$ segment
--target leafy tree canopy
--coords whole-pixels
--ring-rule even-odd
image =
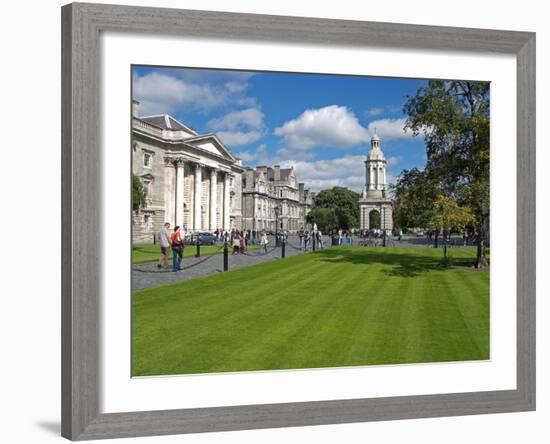
[[[415,96],[409,98],[403,108],[408,117],[406,127],[416,135],[423,134],[426,144],[427,164],[422,177],[429,185],[429,196],[433,204],[435,198],[430,187],[433,182],[436,191],[456,200],[459,204],[467,206],[473,211],[478,247],[476,265],[480,266],[486,264],[485,255],[485,229],[489,214],[489,193],[490,105],[490,94],[489,83],[485,82],[453,81],[432,80],[418,90]],[[397,212],[408,221],[416,213],[423,214],[427,207],[416,199],[417,207],[412,202],[408,209],[404,199],[400,199],[401,209]],[[409,177],[405,177],[398,185],[406,188]],[[407,194],[402,188],[401,197]],[[412,185],[417,185],[419,181],[412,181]],[[427,213],[421,219],[426,220]]]
[[[132,207],[135,212],[144,205],[145,199],[145,192],[141,181],[139,177],[135,175],[132,175]]]
[[[398,178],[393,190],[394,192],[394,225],[398,227],[406,227],[427,228],[433,213],[433,204],[439,191],[436,181],[432,178],[424,171],[414,168],[409,170],[403,170]]]
[[[358,204],[359,194],[343,187],[333,187],[332,189],[322,190],[315,196],[314,205],[307,219],[309,223],[317,223],[318,227],[323,231],[327,231],[335,228],[350,229],[358,226],[359,218],[359,213]]]

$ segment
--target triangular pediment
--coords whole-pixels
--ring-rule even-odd
[[[238,161],[231,152],[215,134],[208,134],[191,138],[185,140],[185,143],[200,149],[222,157],[234,162]]]

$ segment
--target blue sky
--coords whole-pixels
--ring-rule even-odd
[[[237,157],[242,158],[244,166],[272,165],[279,164],[283,167],[294,166],[299,180],[313,191],[340,185],[360,192],[364,184],[364,159],[370,146],[370,140],[375,128],[381,139],[381,147],[388,161],[388,181],[393,182],[403,168],[424,167],[426,157],[423,137],[415,137],[403,131],[405,117],[401,111],[408,96],[412,96],[426,80],[309,74],[255,72],[149,67],[133,67],[133,97],[140,101],[140,115],[169,114],[200,133],[215,132]]]

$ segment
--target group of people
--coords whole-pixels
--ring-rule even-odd
[[[232,230],[229,238],[229,242],[231,243],[233,250],[232,254],[237,254],[241,253],[242,254],[246,253],[248,249],[249,237],[247,232],[242,232],[238,230]]]
[[[185,230],[180,228],[177,224],[172,231],[170,228],[170,223],[166,222],[160,231],[158,236],[161,252],[161,256],[158,264],[158,268],[169,269],[169,261],[168,259],[170,248],[172,252],[172,271],[174,272],[182,270],[182,263],[184,246]]]
[[[172,263],[171,267],[173,272],[182,270],[183,253],[185,245],[185,238],[187,234],[187,228],[176,225],[172,230],[170,222],[166,222],[157,235],[160,247],[161,253],[157,268],[167,270],[170,268],[169,259],[170,250],[172,253]],[[261,230],[238,230],[234,228],[230,231],[219,228],[215,230],[214,235],[218,241],[226,241],[232,248],[232,254],[239,254],[246,253],[250,242],[259,243],[262,252],[267,254],[269,241],[268,233],[265,229]],[[322,249],[324,245],[322,233],[315,224],[311,231],[301,228],[296,232],[299,238],[301,250],[306,251],[313,248],[314,241],[317,249]],[[288,231],[281,230],[277,233],[280,242],[285,242],[288,238]],[[342,230],[338,230],[337,234],[340,240],[344,236]]]
[[[261,252],[267,254],[267,248],[269,241],[266,230],[264,230],[252,233],[251,230],[243,230],[245,231],[233,230],[229,240],[231,244],[233,249],[232,254],[246,253],[248,250],[248,246],[251,239],[251,235],[259,236],[259,243],[261,247]],[[258,239],[258,237],[254,237],[253,239]]]
[[[321,230],[317,229],[316,223],[312,231],[306,230],[302,227],[298,230],[297,234],[299,238],[300,246],[301,250],[307,251],[309,247],[313,248],[313,242],[316,242],[316,249],[323,249],[323,239]]]

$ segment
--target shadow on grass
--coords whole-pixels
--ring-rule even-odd
[[[340,249],[326,250],[316,253],[321,256],[320,260],[325,262],[334,263],[340,263],[345,262],[356,265],[367,265],[378,264],[389,266],[381,271],[391,277],[415,277],[430,271],[437,270],[445,270],[446,268],[442,266],[442,257],[436,256],[430,256],[404,252],[398,252],[392,249],[366,248],[351,250]]]

